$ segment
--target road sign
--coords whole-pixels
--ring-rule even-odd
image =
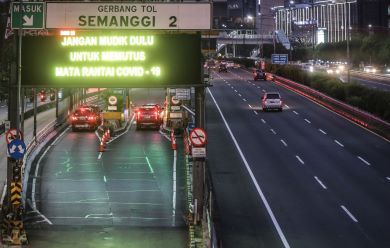
[[[203,129],[199,128],[194,128],[190,133],[190,140],[193,146],[198,147],[204,146],[206,144],[207,138],[206,132]]]
[[[205,158],[206,156],[206,148],[204,147],[194,147],[191,149],[192,157],[195,158]]]
[[[11,2],[11,28],[14,29],[18,28],[29,29],[43,29],[45,25],[44,19],[45,9],[45,2]]]
[[[272,64],[288,64],[288,54],[272,54],[271,61],[272,59]]]
[[[190,89],[189,89],[180,88],[176,89],[176,98],[180,100],[190,100]]]
[[[176,105],[180,104],[180,100],[179,99],[178,100],[176,96],[172,96],[171,99],[172,104]]]
[[[63,2],[47,2],[47,10],[46,27],[50,29],[52,28],[87,29],[132,29],[143,30],[147,29],[152,30],[211,30],[211,3],[154,3],[150,2],[146,3],[96,3],[91,2],[87,3]]]
[[[18,134],[17,130],[14,128],[8,130],[5,136],[7,144],[9,144],[14,140],[19,139],[23,139],[23,134],[20,130]]]
[[[115,96],[110,96],[108,100],[109,104],[112,105],[116,105],[117,103],[117,97]]]
[[[11,157],[17,160],[23,158],[23,157],[26,152],[26,147],[25,143],[22,140],[18,139],[14,139],[16,140],[12,140],[8,145],[8,153],[10,156]]]

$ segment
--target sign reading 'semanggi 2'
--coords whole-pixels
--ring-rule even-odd
[[[133,32],[123,32],[119,33],[90,31],[74,36],[44,37],[27,37],[23,39],[22,60],[23,65],[22,74],[22,84],[26,86],[59,87],[166,87],[170,85],[178,85],[197,84],[201,82],[200,75],[200,36],[195,34],[160,34]]]
[[[207,30],[211,29],[211,3],[120,3],[88,2],[84,3],[66,2],[47,2],[46,9],[46,28],[50,29],[55,28],[109,29],[141,29],[188,30]]]

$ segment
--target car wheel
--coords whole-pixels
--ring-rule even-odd
[[[262,109],[264,113],[265,111],[266,113],[267,109],[263,107]]]
[[[140,130],[141,129],[141,125],[136,124],[138,125],[136,125],[136,130]]]
[[[74,126],[72,126],[72,130],[73,132],[77,131],[76,127]]]

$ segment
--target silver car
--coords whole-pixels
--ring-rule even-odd
[[[283,102],[281,97],[279,93],[277,92],[266,92],[261,99],[261,104],[263,111],[265,111],[275,109],[281,111],[283,110]]]

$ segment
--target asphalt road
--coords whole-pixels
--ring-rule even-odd
[[[350,79],[369,88],[384,91],[390,91],[390,83],[381,82],[377,80],[374,79],[376,78],[368,79],[356,76],[350,76]],[[345,75],[339,77],[341,79],[345,82],[347,82],[347,76]]]
[[[271,82],[253,81],[250,73],[240,69],[233,69],[226,73],[214,74],[213,86],[207,91],[206,110],[208,141],[208,161],[213,180],[218,208],[217,213],[217,228],[224,247],[384,247],[390,247],[390,211],[390,146],[389,142],[310,101]],[[260,97],[263,91],[279,91],[286,105],[283,112],[263,112],[260,108]]]
[[[183,153],[178,153],[176,163],[177,170],[174,174],[174,154],[170,146],[170,141],[160,132],[153,130],[135,131],[135,125],[130,125],[129,129],[122,135],[117,137],[108,144],[104,153],[98,153],[99,140],[94,132],[72,132],[68,129],[54,142],[43,156],[38,165],[40,169],[40,182],[37,186],[35,197],[30,200],[36,205],[41,214],[40,218],[35,218],[29,224],[29,240],[33,247],[51,247],[55,244],[61,244],[65,247],[129,247],[184,247],[187,241],[186,225],[183,218],[186,214],[185,195],[185,175]],[[164,97],[164,90],[144,90],[139,89],[131,91],[131,99],[137,104],[149,102],[160,102]],[[33,227],[40,223],[47,223],[44,228],[53,232],[42,231]],[[174,177],[177,178],[177,191],[174,192]],[[74,239],[78,240],[76,246]]]

